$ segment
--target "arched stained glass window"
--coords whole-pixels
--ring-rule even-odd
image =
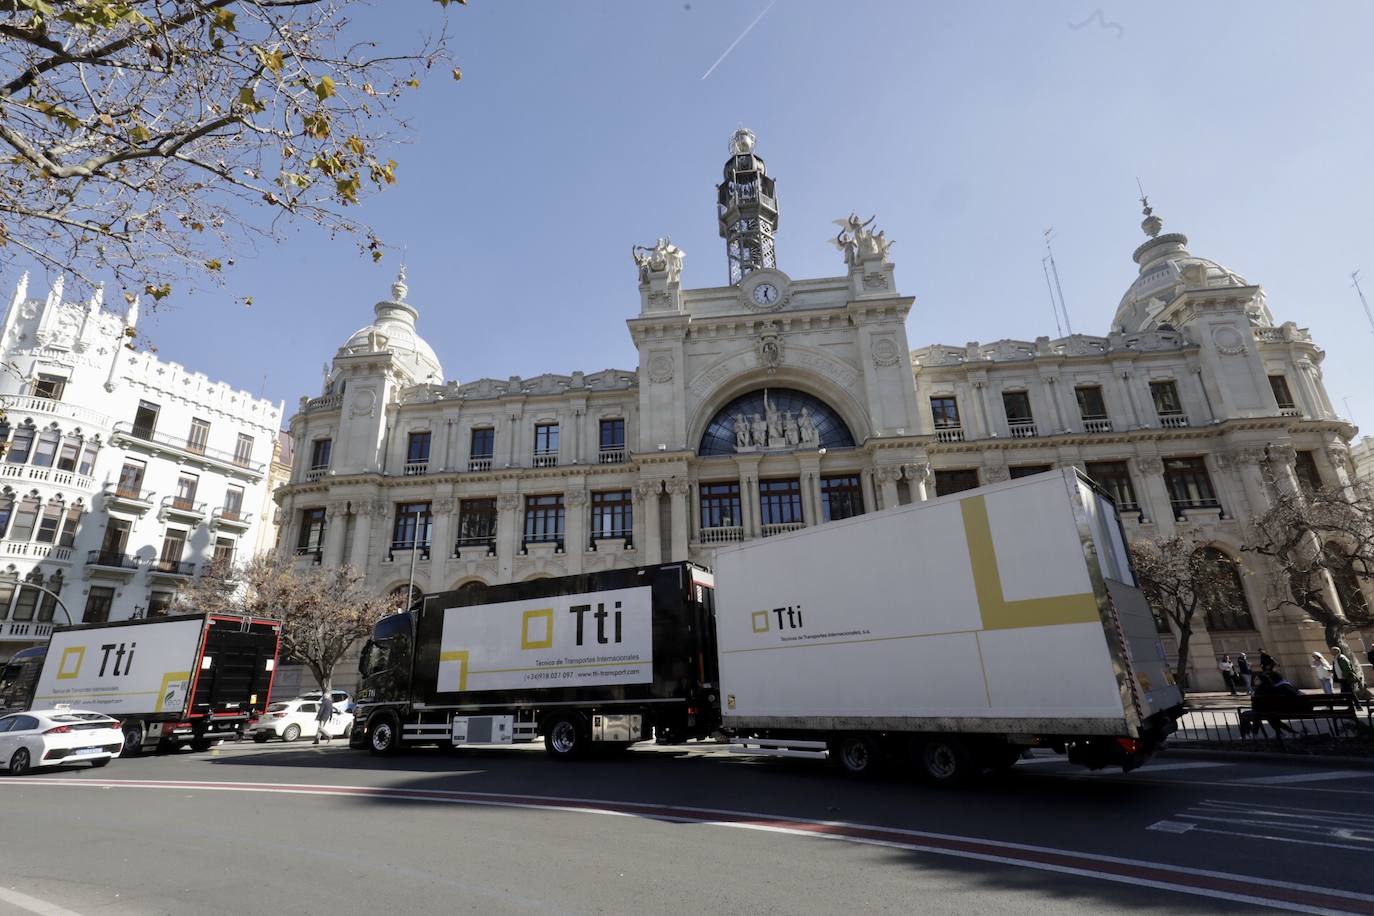
[[[702,437],[698,453],[703,456],[736,454],[742,441],[749,442],[747,448],[768,451],[802,447],[842,448],[855,446],[853,435],[841,417],[826,403],[807,393],[787,388],[770,388],[753,391],[736,398],[716,413]],[[814,427],[814,435],[808,439],[808,424]]]

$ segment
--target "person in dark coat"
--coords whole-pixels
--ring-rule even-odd
[[[1270,672],[1275,670],[1277,666],[1276,660],[1271,656],[1262,647],[1259,651],[1260,667],[1262,672]]]
[[[327,729],[330,721],[334,715],[334,708],[331,694],[327,690],[322,692],[318,710],[315,717],[317,729],[313,744],[318,745],[322,737],[326,743],[331,739]]]
[[[1239,685],[1243,687],[1248,695],[1253,693],[1252,673],[1253,673],[1246,655],[1243,651],[1238,656],[1235,661],[1236,678]]]
[[[1301,692],[1276,670],[1262,673],[1257,677],[1251,703],[1255,716],[1267,722],[1274,730],[1276,740],[1282,746],[1282,733],[1297,734],[1295,730],[1282,721],[1285,714],[1301,711]]]

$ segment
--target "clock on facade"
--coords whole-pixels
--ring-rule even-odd
[[[752,293],[752,299],[756,304],[764,306],[771,305],[777,302],[779,295],[777,287],[769,283],[760,283],[753,288]]]

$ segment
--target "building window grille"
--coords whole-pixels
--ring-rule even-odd
[[[1088,477],[1111,496],[1119,512],[1137,511],[1139,507],[1126,461],[1106,461],[1104,462],[1087,462],[1085,469]]]
[[[605,492],[592,492],[591,497],[591,535],[593,539],[630,538],[633,526],[632,498],[630,489]]]
[[[1171,502],[1176,514],[1188,509],[1218,508],[1219,506],[1203,457],[1186,457],[1164,459],[1165,479]]]
[[[39,374],[33,383],[32,396],[39,398],[61,401],[63,396],[67,379],[61,376],[46,374]]]
[[[495,498],[462,499],[459,506],[458,535],[455,546],[460,552],[463,548],[484,547],[489,551],[494,548],[496,536],[498,512]]]
[[[934,472],[935,491],[937,496],[943,496],[979,487],[979,477],[977,469],[950,469],[948,470],[938,470]]]
[[[431,541],[432,515],[430,502],[398,503],[396,517],[393,529],[392,551],[416,549],[428,550]]]
[[[186,447],[188,451],[198,454],[204,454],[206,450],[211,423],[201,418],[193,418],[187,440]]]
[[[538,543],[561,543],[564,535],[565,512],[562,494],[526,496],[524,539],[525,544]]]
[[[836,475],[821,478],[820,485],[821,504],[823,521],[828,522],[857,516],[864,513],[863,489],[860,477],[856,475]]]
[[[410,433],[408,437],[406,462],[404,472],[405,476],[417,476],[427,473],[430,455],[431,431],[418,431]]]

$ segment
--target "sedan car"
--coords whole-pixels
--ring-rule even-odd
[[[262,743],[274,736],[288,742],[316,735],[319,723],[314,719],[319,709],[319,702],[299,699],[272,703],[261,718],[255,721],[248,730],[255,742]],[[328,737],[343,737],[349,735],[353,722],[353,714],[336,712],[327,725],[325,732]]]
[[[103,767],[121,752],[124,739],[120,724],[117,720],[98,712],[56,708],[23,712],[0,717],[0,763],[11,776],[23,776],[34,768],[89,761],[93,767]]]
[[[350,693],[345,690],[331,690],[331,697],[336,711],[349,713],[353,712],[353,701]],[[321,699],[322,693],[318,690],[299,695],[296,699],[317,702]]]

